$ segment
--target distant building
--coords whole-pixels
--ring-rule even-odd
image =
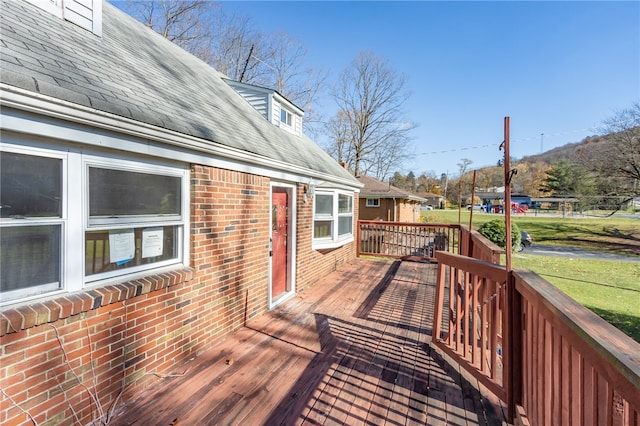
[[[427,206],[431,207],[435,209],[439,209],[444,208],[444,199],[443,195],[426,192],[424,193],[419,193],[415,195],[423,198],[427,200],[422,207]]]
[[[356,178],[365,186],[360,190],[358,216],[360,220],[372,220],[402,222],[419,222],[421,205],[428,202],[427,198],[420,197],[386,183],[377,180],[366,176],[361,176]]]

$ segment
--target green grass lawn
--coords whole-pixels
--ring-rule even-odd
[[[525,252],[514,254],[512,260],[514,269],[528,269],[535,272],[574,299],[597,314],[640,343],[640,263],[632,262],[604,261],[529,255]]]
[[[533,237],[534,243],[578,247],[591,250],[597,250],[621,254],[640,256],[640,219],[622,218],[616,216],[600,218],[591,217],[583,218],[539,216],[530,213],[526,215],[512,215],[512,220],[522,230],[526,230]],[[423,213],[423,219],[430,223],[458,223],[458,210],[435,210]],[[473,217],[473,226],[475,230],[483,223],[498,218],[504,218],[500,215],[474,212]],[[460,220],[463,225],[469,225],[469,212],[465,210],[460,213]]]
[[[577,301],[603,318],[640,343],[640,262],[599,261],[530,255],[525,251],[513,255],[513,266],[517,269],[528,269],[535,272]],[[530,232],[535,243],[563,246],[572,246],[590,250],[596,250],[636,256],[640,256],[640,220],[615,217],[601,218],[575,218],[545,217],[528,214],[526,215],[513,215],[512,219],[521,229]],[[453,210],[443,211],[428,211],[424,217],[429,223],[458,223],[458,212]],[[475,229],[484,222],[504,216],[474,212],[472,225]],[[460,215],[462,225],[469,225],[470,212],[464,210]]]

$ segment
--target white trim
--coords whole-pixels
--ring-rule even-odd
[[[324,240],[318,239],[314,240],[313,244],[312,249],[317,250],[337,248],[347,244],[354,241],[354,237],[352,233],[348,238],[344,238],[335,240],[327,240],[329,239]]]
[[[69,195],[67,171],[68,167],[68,153],[58,151],[41,149],[12,144],[7,142],[7,137],[3,133],[0,148],[4,152],[55,159],[61,161],[61,171],[60,194],[62,203],[59,216],[45,217],[28,217],[16,219],[10,217],[0,218],[0,234],[3,228],[20,228],[34,226],[55,226],[60,228],[60,237],[59,248],[60,252],[58,268],[59,272],[59,282],[44,284],[0,293],[0,306],[19,302],[25,300],[31,300],[64,291],[67,274],[66,259],[70,258],[65,251],[67,243],[66,239],[70,228],[68,224],[68,215],[72,210],[67,207],[67,200]]]
[[[37,7],[50,13],[59,18],[63,19],[63,9],[62,0],[26,0],[27,2],[32,4]]]
[[[297,234],[297,185],[282,182],[270,181],[269,204],[269,212],[271,212],[272,206],[272,194],[274,188],[283,188],[287,191],[289,210],[287,237],[287,267],[288,265],[287,275],[286,292],[276,300],[273,300],[272,289],[272,256],[269,256],[268,275],[268,309],[270,310],[296,295],[296,256]],[[269,213],[269,237],[271,242],[272,234],[272,215]]]
[[[61,190],[62,204],[61,216],[53,218],[34,218],[20,219],[20,223],[13,219],[3,218],[0,222],[1,226],[61,224],[60,269],[60,290],[8,300],[8,292],[0,295],[0,304],[11,304],[80,290],[93,285],[104,285],[138,276],[144,276],[166,268],[187,267],[190,261],[189,239],[190,231],[190,169],[188,164],[175,162],[171,164],[147,157],[143,159],[136,156],[100,152],[92,148],[88,150],[71,149],[63,142],[47,140],[46,145],[35,136],[33,144],[28,136],[11,132],[3,132],[0,148],[4,151],[51,158],[62,159],[62,186]],[[118,168],[167,174],[181,178],[181,221],[162,221],[119,224],[106,223],[99,226],[89,226],[88,217],[88,196],[87,171],[89,166],[96,164]],[[176,242],[177,248],[176,256],[171,259],[100,274],[86,275],[85,266],[85,233],[89,231],[122,227],[146,227],[153,224],[164,226],[177,226]]]
[[[83,201],[84,219],[83,225],[84,229],[82,247],[86,244],[85,233],[95,231],[106,230],[144,228],[158,226],[174,226],[177,233],[177,252],[175,258],[118,270],[88,275],[86,271],[82,271],[85,285],[100,284],[139,272],[149,271],[166,266],[177,265],[187,266],[189,262],[189,243],[188,236],[190,232],[190,169],[188,165],[162,165],[148,159],[142,160],[138,159],[124,158],[88,153],[82,155],[82,185],[85,198]],[[161,219],[146,216],[140,217],[128,217],[123,220],[117,219],[99,218],[95,220],[90,220],[89,205],[90,196],[89,189],[89,169],[92,165],[113,170],[119,170],[175,177],[180,179],[181,187],[181,197],[180,214],[171,216]]]
[[[339,247],[354,241],[354,226],[356,222],[355,213],[355,197],[353,192],[334,189],[322,188],[317,188],[314,192],[313,203],[312,238],[312,249],[316,250],[334,248]],[[339,213],[339,199],[340,195],[345,195],[351,198],[351,212],[352,224],[351,233],[343,235],[339,235],[339,218],[347,216]],[[316,195],[331,195],[333,200],[332,211],[331,215],[316,215],[315,207],[316,207]],[[332,221],[331,237],[314,238],[315,228],[315,221]]]
[[[302,116],[304,115],[304,111],[278,92],[277,90],[267,88],[251,84],[241,82],[225,78],[224,80],[232,87],[236,86],[244,89],[262,93],[274,98],[277,102],[285,104],[290,107],[290,109],[294,110],[297,115]]]
[[[229,169],[289,181],[303,181],[311,177],[344,185],[355,190],[363,185],[352,180],[290,164],[224,145],[151,125],[134,120],[14,87],[4,84],[0,84],[2,112],[2,128],[20,133],[38,134],[47,137],[54,137],[68,141],[110,148],[186,162]],[[69,126],[67,122],[76,123],[76,126]],[[64,127],[57,120],[65,121]],[[87,139],[85,134],[91,134],[91,138]],[[37,114],[31,118],[30,114]]]

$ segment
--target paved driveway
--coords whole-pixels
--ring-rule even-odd
[[[579,258],[600,260],[624,261],[629,262],[640,262],[640,256],[634,256],[636,257],[601,252],[595,251],[591,251],[573,247],[566,247],[538,244],[534,243],[532,246],[525,249],[521,254],[529,254],[536,255],[553,256],[571,258]]]

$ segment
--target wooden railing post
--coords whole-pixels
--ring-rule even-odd
[[[504,346],[506,350],[505,356],[507,359],[506,377],[507,411],[508,422],[513,424],[516,411],[516,405],[522,405],[523,384],[522,375],[522,335],[523,331],[522,322],[522,303],[521,296],[516,289],[513,271],[508,271],[506,285],[506,301],[507,321],[503,326],[507,328],[505,336],[508,340]]]
[[[361,228],[363,225],[358,221],[356,224],[356,257],[360,257],[361,251],[361,246],[362,242],[361,235]]]

